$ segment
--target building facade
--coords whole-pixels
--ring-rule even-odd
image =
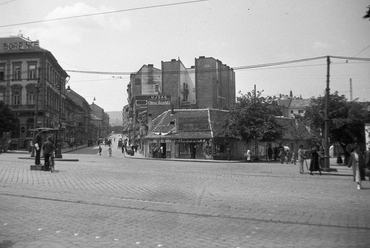
[[[15,37],[0,38],[0,101],[4,101],[16,115],[18,120],[15,129],[11,131],[11,142],[15,148],[27,148],[33,135],[30,129],[37,127],[44,127],[65,129],[66,125],[66,107],[65,84],[68,77],[69,77],[65,70],[61,67],[56,59],[51,52],[40,47],[39,41],[32,41],[20,35]]]

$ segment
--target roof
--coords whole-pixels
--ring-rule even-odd
[[[277,100],[278,105],[280,106],[289,107],[292,100],[293,99],[285,99],[283,100]]]
[[[311,101],[311,99],[293,99],[290,104],[290,108],[305,108],[309,106]]]
[[[145,138],[154,138],[165,137],[173,139],[207,139],[212,138],[219,135],[218,134],[220,119],[227,111],[223,110],[209,109],[175,109],[173,112],[170,110],[164,112],[153,120],[153,128],[148,134]]]
[[[283,139],[286,140],[307,140],[312,138],[311,134],[310,133],[307,129],[302,121],[298,119],[289,118],[281,117],[276,117],[277,122],[285,128],[285,130],[283,134]]]

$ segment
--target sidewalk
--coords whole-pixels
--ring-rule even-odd
[[[20,159],[34,160],[35,158],[31,156],[31,153],[27,151],[23,150],[17,150],[9,151],[9,149],[7,153],[22,154],[26,154],[29,156],[19,157],[17,158]],[[74,151],[82,149],[87,147],[87,145],[81,145],[81,146],[70,148],[63,148],[62,150],[62,154],[68,153]],[[72,161],[77,162],[80,160],[78,159],[74,159],[58,158],[54,158],[55,161]]]
[[[158,160],[170,161],[185,162],[190,162],[213,163],[237,163],[244,164],[247,166],[249,164],[262,163],[266,163],[280,165],[280,161],[266,161],[252,162],[248,162],[248,163],[243,160],[212,160],[200,159],[166,158],[155,158],[145,157],[143,153],[137,152],[132,156],[125,153],[124,156],[127,158],[135,159]],[[322,171],[323,176],[324,175],[349,176],[353,176],[352,168],[349,168],[345,165],[340,165],[336,164],[336,158],[331,158],[330,161],[330,171]],[[304,171],[308,171],[305,164],[304,167]],[[308,165],[309,167],[309,163],[308,161]],[[298,162],[297,165],[298,167]]]

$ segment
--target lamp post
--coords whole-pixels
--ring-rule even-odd
[[[61,117],[62,113],[62,86],[64,89],[66,83],[69,81],[69,76],[67,76],[64,83],[62,85],[62,81],[60,81],[59,90],[59,120],[57,140],[57,148],[55,156],[57,158],[62,158],[62,142],[61,133],[62,121]]]
[[[38,101],[40,89],[40,76],[41,68],[39,68],[38,78],[37,82],[35,86],[36,92],[35,108],[34,119],[34,127],[32,143],[34,145],[33,143],[35,139],[36,127],[37,127],[38,117]],[[35,150],[33,145],[32,150],[31,157],[34,157],[35,155]]]

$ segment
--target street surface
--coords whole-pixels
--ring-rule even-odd
[[[79,162],[61,161],[56,162],[56,173],[29,170],[33,160],[19,159],[30,154],[0,153],[0,247],[138,247],[241,247],[370,247],[370,181],[363,181],[363,190],[357,190],[349,168],[337,165],[338,171],[319,175],[299,174],[298,165],[274,163],[208,162],[153,160],[125,157],[114,143],[112,157],[108,157],[107,146],[103,146],[102,156],[97,155],[97,147],[89,147],[63,154],[63,158],[78,158]]]

